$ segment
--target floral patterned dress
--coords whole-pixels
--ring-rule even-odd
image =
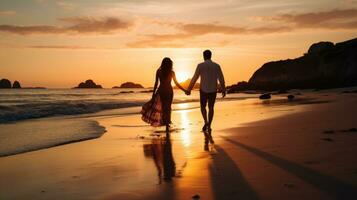
[[[143,105],[141,112],[143,121],[148,123],[153,126],[161,126],[166,125],[171,123],[171,106],[173,99],[173,89],[171,83],[172,78],[173,76],[173,72],[165,76],[161,73],[160,68],[157,72],[157,76],[159,77],[160,83],[159,87],[153,98],[148,102]]]

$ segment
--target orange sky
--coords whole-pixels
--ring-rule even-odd
[[[76,86],[80,82],[90,78],[108,88],[126,81],[134,81],[149,87],[153,85],[154,75],[163,57],[169,56],[174,62],[174,68],[180,79],[189,78],[193,73],[197,64],[202,61],[202,51],[210,48],[213,52],[213,59],[222,65],[227,84],[249,79],[253,72],[267,61],[293,58],[303,55],[311,44],[318,41],[328,41],[337,42],[355,38],[357,34],[357,0],[239,0],[225,0],[190,1],[158,0],[154,1],[138,0],[105,0],[101,1],[89,0],[66,1],[62,0],[37,0],[21,1],[1,0],[0,5],[0,78],[7,78],[13,81],[18,80],[25,86],[39,86],[64,88]]]

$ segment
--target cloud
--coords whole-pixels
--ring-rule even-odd
[[[183,48],[187,47],[192,48],[194,43],[194,47],[205,47],[209,46],[210,47],[220,47],[228,45],[231,41],[224,40],[220,40],[198,41],[194,41],[186,42],[170,40],[163,40],[145,39],[143,40],[139,40],[126,44],[127,47],[132,48]]]
[[[205,24],[184,24],[180,26],[178,26],[179,29],[191,35],[201,35],[213,33],[230,34],[239,34],[243,33],[247,31],[246,28],[230,26],[222,25],[217,25],[209,23]]]
[[[101,18],[85,17],[74,17],[70,18],[63,18],[59,20],[68,24],[68,26],[61,26],[39,25],[29,26],[7,25],[0,25],[0,31],[23,35],[34,34],[109,34],[114,33],[120,30],[128,29],[132,24],[132,23],[116,18],[112,17]]]
[[[62,18],[61,20],[68,23],[73,24],[65,29],[69,29],[68,30],[80,33],[92,33],[90,32],[99,33],[109,33],[122,29],[128,29],[132,24],[130,23],[117,18],[111,17],[96,19],[97,18],[81,17],[75,17],[73,18]]]
[[[179,47],[179,43],[176,41],[180,41],[194,38],[205,35],[212,34],[236,35],[249,34],[265,34],[290,31],[291,29],[290,27],[282,26],[266,26],[251,28],[235,26],[224,25],[220,25],[209,23],[194,24],[192,23],[187,24],[179,23],[167,23],[168,26],[173,26],[180,32],[171,34],[152,34],[146,35],[144,39],[132,42],[127,44],[128,47],[132,47],[136,48],[141,47],[157,47],[168,46],[168,44],[174,44]],[[217,46],[223,46],[227,44],[227,42],[217,42]]]
[[[353,29],[357,28],[356,23],[357,25],[357,9],[337,9],[323,12],[315,12],[295,14],[283,14],[271,17],[264,18],[268,20],[277,22],[290,24],[294,26],[294,28],[315,28],[338,29]]]
[[[75,8],[75,4],[65,1],[59,0],[57,0],[56,3],[56,5],[62,8],[62,9],[69,10],[73,10]]]
[[[357,2],[357,0],[342,0],[342,2],[348,6],[355,6]]]
[[[44,49],[96,49],[95,47],[85,46],[66,45],[30,45],[32,46],[27,46],[27,48]]]
[[[4,11],[0,11],[0,16],[9,16],[16,15],[16,12],[11,10],[2,10]]]
[[[48,2],[48,0],[34,0],[35,2],[42,5],[46,5]]]
[[[127,46],[132,47],[161,47],[161,45],[167,46],[167,44],[175,43],[177,46],[181,40],[181,42],[194,38],[210,34],[236,35],[263,34],[267,34],[289,32],[304,29],[327,29],[331,30],[340,29],[357,29],[357,9],[337,9],[333,10],[320,12],[315,12],[288,14],[283,14],[267,17],[255,17],[254,20],[264,24],[260,26],[251,27],[245,26],[235,26],[210,23],[186,23],[164,22],[157,21],[153,22],[162,26],[166,26],[175,28],[177,32],[170,34],[152,34],[146,35],[143,39],[129,43]]]
[[[115,47],[107,48],[109,47],[101,47],[89,46],[71,45],[28,45],[30,46],[25,46],[25,48],[42,49],[55,49],[72,50],[107,50],[116,50],[120,48]]]
[[[225,34],[229,35],[244,34],[260,34],[264,33],[265,34],[272,33],[289,31],[292,30],[288,27],[282,26],[264,26],[252,28],[235,26],[219,25],[211,24],[207,23],[209,24],[185,24],[181,26],[179,26],[179,29],[183,31],[192,36],[196,36],[208,34]]]

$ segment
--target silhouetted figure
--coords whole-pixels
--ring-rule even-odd
[[[160,68],[157,70],[153,92],[152,99],[143,106],[142,112],[142,118],[145,122],[149,123],[153,126],[159,126],[166,125],[166,132],[169,132],[169,129],[171,121],[171,106],[173,99],[173,89],[171,83],[173,79],[177,87],[186,92],[186,91],[178,82],[175,74],[173,70],[173,63],[170,58],[165,57],[162,61]]]
[[[161,183],[161,180],[167,181],[171,181],[172,179],[176,174],[176,167],[174,159],[172,153],[172,149],[171,140],[168,133],[168,135],[164,138],[154,138],[152,139],[151,144],[145,144],[144,146],[144,150],[145,156],[153,158],[156,167],[158,171],[159,183]]]
[[[201,112],[205,123],[201,131],[211,131],[211,126],[214,114],[214,107],[218,86],[217,81],[218,79],[221,86],[222,92],[222,97],[225,97],[226,93],[225,82],[223,74],[219,64],[215,63],[211,59],[212,54],[210,50],[206,50],[203,52],[204,62],[197,65],[195,73],[187,90],[186,94],[189,95],[198,78],[200,77],[200,100]],[[208,111],[208,118],[206,108],[208,102],[209,113]]]

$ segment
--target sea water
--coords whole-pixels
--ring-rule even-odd
[[[6,156],[46,148],[78,141],[97,138],[105,133],[105,128],[96,122],[92,117],[106,115],[136,113],[140,112],[140,107],[151,98],[152,94],[149,89],[2,89],[0,92],[0,156]],[[181,90],[175,90],[174,95],[174,104],[188,102],[199,102],[199,92],[194,90],[190,96],[185,95]],[[235,100],[244,99],[257,96],[250,94],[232,94],[225,98],[227,100]]]

